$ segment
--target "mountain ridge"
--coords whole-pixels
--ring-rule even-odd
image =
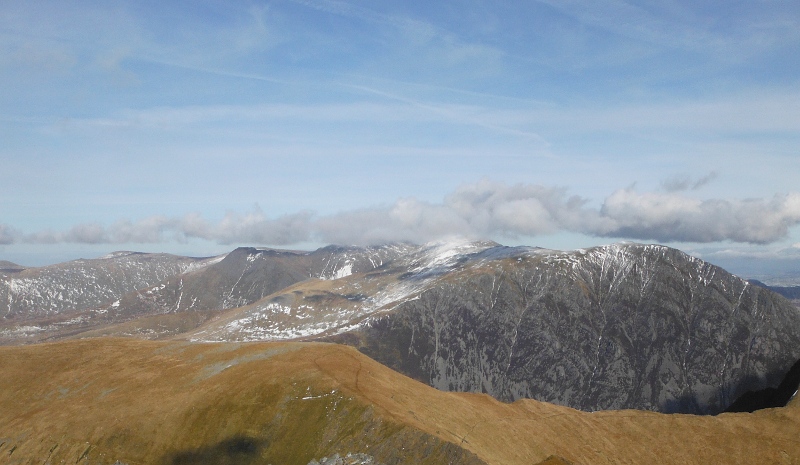
[[[122,297],[75,320],[70,328],[29,330],[36,323],[25,320],[0,326],[0,339],[22,342],[52,338],[120,335],[150,338],[183,338],[195,341],[324,340],[348,343],[398,371],[443,390],[488,393],[506,402],[531,397],[586,410],[629,408],[691,413],[717,413],[745,392],[775,386],[800,354],[798,311],[783,298],[685,253],[659,245],[626,243],[563,252],[531,247],[506,247],[495,243],[456,240],[416,246],[407,244],[367,247],[330,246],[309,253],[244,247]]]

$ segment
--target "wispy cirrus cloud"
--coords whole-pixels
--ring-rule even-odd
[[[506,52],[494,46],[474,40],[467,40],[438,24],[412,16],[394,13],[390,14],[337,0],[293,0],[297,3],[318,11],[354,19],[377,28],[375,32],[390,37],[386,44],[391,49],[405,53],[412,51],[414,59],[418,62],[424,62],[427,68],[448,68],[469,65],[464,71],[476,74],[494,73],[503,63]],[[407,57],[406,66],[414,66],[413,60]]]
[[[723,15],[714,15],[715,27],[709,27],[709,17],[697,11],[696,4],[689,2],[682,6],[680,2],[643,4],[621,0],[584,1],[578,0],[537,0],[575,19],[588,27],[604,30],[616,35],[641,42],[655,44],[663,47],[680,48],[704,52],[718,59],[737,60],[780,43],[796,40],[798,36],[797,22],[793,14],[796,10],[791,4],[777,4],[772,8],[764,8],[757,4],[739,4],[737,14]]]
[[[614,138],[663,137],[667,134],[679,134],[683,143],[726,140],[720,134],[728,132],[747,133],[751,141],[769,147],[793,142],[800,124],[800,93],[758,92],[741,94],[724,100],[680,100],[642,105],[588,106],[579,108],[539,102],[511,103],[501,106],[474,101],[464,103],[460,98],[444,95],[432,98],[373,85],[365,85],[352,82],[333,82],[326,86],[357,93],[360,98],[344,102],[232,104],[165,106],[123,109],[100,117],[77,118],[51,123],[61,133],[66,127],[84,130],[92,129],[129,128],[163,132],[177,129],[214,127],[236,133],[251,131],[250,125],[259,125],[260,134],[271,134],[270,128],[281,126],[277,132],[283,137],[299,134],[304,138],[309,130],[358,123],[349,133],[404,133],[408,138],[419,137],[418,128],[423,122],[444,125],[452,131],[479,130],[488,135],[504,137],[503,141],[533,142],[540,150],[549,148],[552,140],[574,133]],[[4,119],[45,126],[47,122],[11,115],[0,115]],[[666,180],[663,187],[668,190],[681,184],[679,179]],[[769,136],[763,142],[757,138]]]
[[[427,202],[412,198],[400,199],[389,205],[358,209],[322,216],[306,211],[271,218],[258,208],[244,214],[229,212],[220,221],[212,222],[195,213],[179,217],[153,216],[136,221],[122,220],[107,226],[92,223],[77,225],[63,232],[43,231],[25,234],[9,225],[0,225],[0,243],[76,243],[95,244],[158,243],[201,239],[224,244],[243,243],[284,246],[312,241],[346,244],[369,244],[401,241],[426,242],[446,236],[457,235],[475,238],[498,237],[510,238],[543,236],[563,232],[581,233],[590,236],[666,242],[688,242],[707,243],[723,241],[756,244],[769,244],[786,238],[791,228],[800,225],[800,193],[779,194],[770,199],[699,199],[676,192],[638,192],[632,188],[618,190],[605,198],[600,207],[592,207],[588,199],[569,194],[566,188],[527,184],[509,184],[486,181],[461,186],[438,203]]]

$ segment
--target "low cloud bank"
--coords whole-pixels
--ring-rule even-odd
[[[108,226],[93,223],[77,225],[66,231],[44,231],[24,233],[9,225],[0,224],[0,244],[29,243],[65,243],[108,244],[182,242],[195,238],[226,244],[241,243],[282,246],[312,241],[343,244],[372,244],[399,241],[422,243],[452,235],[480,238],[493,237],[532,237],[563,232],[579,233],[597,237],[608,237],[665,242],[690,242],[707,243],[727,240],[740,243],[767,244],[786,238],[791,228],[800,224],[800,192],[777,195],[770,199],[696,199],[682,193],[708,181],[704,179],[694,183],[674,181],[662,192],[638,192],[632,188],[618,190],[607,197],[599,208],[589,206],[589,199],[571,195],[563,188],[524,184],[511,185],[487,181],[462,186],[438,203],[425,202],[412,198],[403,198],[390,205],[347,211],[332,215],[320,216],[307,211],[271,218],[258,209],[247,214],[229,213],[219,222],[211,222],[196,213],[180,217],[153,216],[136,221],[124,220]]]

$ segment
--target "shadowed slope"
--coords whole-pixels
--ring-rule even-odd
[[[800,458],[796,433],[800,428],[800,411],[796,405],[749,414],[725,414],[714,417],[623,411],[589,413],[529,400],[503,404],[485,395],[441,392],[400,375],[348,347],[310,343],[196,344],[99,339],[33,346],[0,348],[0,453],[3,463],[113,463],[118,460],[127,464],[234,463],[304,464],[333,454],[366,453],[381,463],[448,463],[533,464],[555,455],[577,464],[626,463],[796,463]]]
[[[780,407],[787,405],[797,392],[800,385],[800,360],[798,360],[786,374],[777,388],[768,388],[757,391],[749,391],[740,397],[726,409],[726,412],[752,412],[760,409]]]

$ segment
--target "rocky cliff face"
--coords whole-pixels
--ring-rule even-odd
[[[718,413],[745,391],[776,384],[800,354],[800,313],[784,299],[760,287],[753,286],[719,268],[667,247],[626,244],[569,252],[528,249],[491,248],[466,258],[463,264],[390,312],[370,318],[358,328],[335,339],[355,344],[372,357],[442,390],[485,392],[505,401],[533,398],[586,410],[633,408],[669,412]]]

